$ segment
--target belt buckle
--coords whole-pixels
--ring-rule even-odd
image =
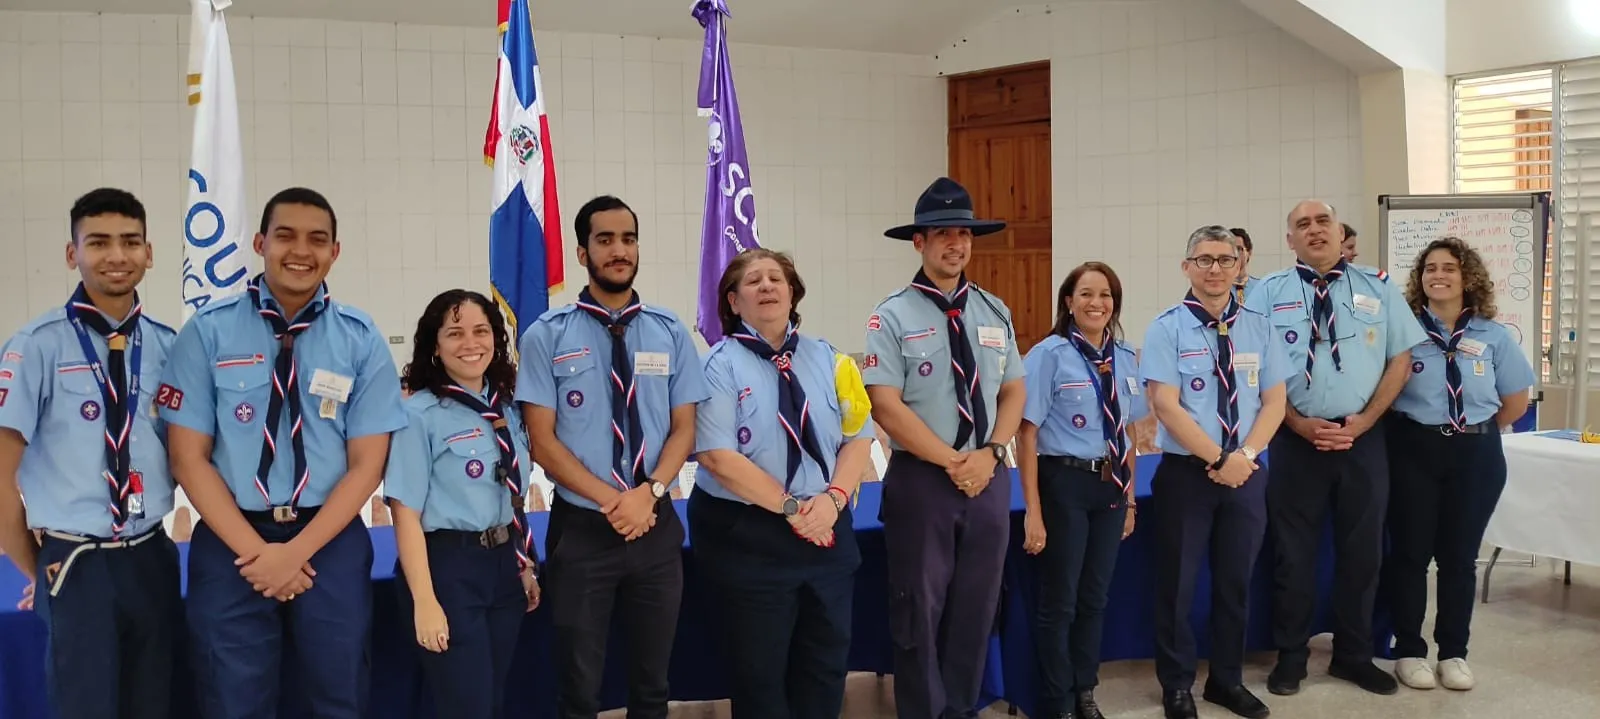
[[[508,539],[508,529],[504,526],[499,526],[483,532],[479,536],[479,544],[485,548],[495,548],[505,543]]]
[[[272,517],[274,522],[281,524],[291,523],[297,520],[298,516],[293,506],[286,505],[284,506],[276,506],[271,508]]]
[[[1441,435],[1446,437],[1453,436],[1458,432],[1452,427],[1447,425],[1440,428]]]

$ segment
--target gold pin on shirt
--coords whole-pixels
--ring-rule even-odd
[[[113,334],[108,339],[108,345],[110,350],[115,351],[124,351],[126,348],[126,337],[121,334]]]

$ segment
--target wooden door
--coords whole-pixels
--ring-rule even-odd
[[[978,217],[1006,220],[1006,231],[974,240],[974,251],[967,272],[971,280],[1002,298],[1013,313],[1019,352],[1025,352],[1048,334],[1053,323],[1054,301],[1051,264],[1052,208],[1048,65],[1033,65],[953,78],[950,83],[950,174],[971,192]]]

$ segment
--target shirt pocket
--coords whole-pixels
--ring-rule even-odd
[[[741,396],[736,403],[734,434],[735,446],[740,453],[748,456],[752,455],[765,444],[766,433],[758,431],[764,424],[763,417],[772,418],[778,413],[776,405],[769,407],[766,402],[762,401],[750,387],[740,391]]]
[[[1194,399],[1209,397],[1209,393],[1216,378],[1216,363],[1209,349],[1194,349],[1180,350],[1178,366],[1184,397]]]
[[[1271,312],[1270,318],[1274,331],[1281,340],[1292,349],[1298,349],[1303,352],[1310,342],[1310,330],[1309,315],[1304,307],[1296,307],[1291,309],[1275,310]]]
[[[491,433],[479,429],[466,431],[445,437],[443,441],[445,451],[436,458],[435,477],[457,481],[497,481],[494,475],[500,457],[497,443]]]
[[[557,391],[558,417],[568,421],[576,421],[584,416],[590,404],[597,401],[604,403],[608,400],[603,396],[609,373],[601,371],[597,359],[593,353],[585,349],[558,353],[551,366],[551,372],[554,378]],[[602,412],[608,417],[610,412],[608,405]]]
[[[1347,323],[1341,323],[1337,328],[1336,337],[1341,341],[1356,340],[1364,344],[1376,346],[1378,341],[1383,335],[1383,328],[1384,316],[1379,313],[1370,313],[1357,308],[1351,303],[1341,303],[1347,315],[1352,321]]]
[[[1059,429],[1067,434],[1086,429],[1095,424],[1100,412],[1099,401],[1092,379],[1085,379],[1074,377],[1064,378],[1057,376],[1051,415],[1046,421],[1054,421],[1062,423]]]
[[[272,367],[264,362],[253,365],[218,369],[213,373],[216,394],[218,431],[238,436],[252,435],[257,437],[264,426],[271,397]],[[317,412],[318,407],[302,408],[302,414]],[[309,383],[309,378],[301,377],[300,382]],[[281,412],[287,413],[286,406]]]
[[[904,394],[907,401],[921,401],[940,398],[945,390],[953,391],[950,376],[950,348],[947,339],[940,334],[901,342],[901,351],[907,376]]]

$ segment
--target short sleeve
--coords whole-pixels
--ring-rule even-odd
[[[1521,346],[1513,338],[1510,332],[1502,326],[1497,326],[1498,331],[1494,347],[1495,392],[1502,397],[1529,389],[1535,384],[1535,377],[1531,364]]]
[[[1140,358],[1142,379],[1147,383],[1152,381],[1176,387],[1181,381],[1177,366],[1177,351],[1174,333],[1159,318],[1147,331]]]
[[[407,424],[394,434],[384,475],[384,495],[386,499],[394,500],[420,513],[426,504],[432,468],[431,446],[422,413],[414,411],[406,411]]]
[[[17,431],[26,442],[32,442],[52,380],[52,369],[43,354],[39,344],[33,336],[18,334],[5,344],[0,362],[0,426]]]
[[[347,411],[346,436],[350,439],[393,432],[406,426],[407,414],[403,406],[398,374],[388,349],[376,329],[369,329],[366,340],[365,355],[361,361],[355,388]]]
[[[1122,391],[1126,388],[1118,388],[1122,395],[1127,397],[1127,402],[1130,422],[1137,422],[1149,415],[1148,391],[1141,391],[1136,394]],[[1126,361],[1132,362],[1132,371],[1127,375],[1137,383],[1140,371],[1140,361],[1135,353],[1129,352],[1126,357]]]
[[[1257,280],[1248,284],[1244,302],[1245,308],[1269,317],[1271,316],[1271,295],[1265,290],[1266,282],[1262,280]]]
[[[1022,362],[1025,366],[1026,376],[1025,387],[1026,391],[1022,418],[1035,426],[1042,426],[1054,398],[1056,386],[1055,377],[1058,360],[1054,349],[1055,343],[1040,343],[1033,348]]]
[[[554,409],[557,405],[555,377],[550,370],[553,360],[553,327],[550,321],[540,320],[531,325],[524,334],[519,346],[520,359],[515,392],[515,402]]]
[[[701,402],[709,396],[702,364],[690,335],[685,325],[681,322],[674,321],[671,325],[673,337],[673,356],[670,361],[672,366],[678,369],[669,377],[669,401],[673,408]]]
[[[1006,361],[1002,378],[1002,383],[1008,382],[1019,379],[1030,373],[1026,368],[1018,349],[1018,344],[1014,325],[1008,322],[1007,331],[1010,337],[1007,347]]]
[[[1269,323],[1264,322],[1266,334],[1265,350],[1261,372],[1260,390],[1266,390],[1285,383],[1294,375],[1295,371],[1291,366],[1288,356],[1286,345],[1280,340]]]
[[[215,393],[211,352],[206,346],[204,327],[209,318],[192,318],[179,333],[169,352],[162,382],[158,388],[154,400],[160,407],[160,418],[169,423],[214,437],[216,431]]]
[[[1385,322],[1387,330],[1387,358],[1392,358],[1421,344],[1427,337],[1417,318],[1412,312],[1397,284],[1391,281],[1384,283],[1386,312]]]
[[[695,448],[697,453],[718,450],[737,450],[736,415],[738,386],[732,375],[732,369],[726,352],[710,354],[704,366],[704,379],[709,391],[708,396],[698,407],[696,415]]]
[[[868,320],[866,335],[866,354],[863,381],[866,386],[889,386],[903,390],[905,385],[905,367],[900,345],[899,323],[881,305]]]

